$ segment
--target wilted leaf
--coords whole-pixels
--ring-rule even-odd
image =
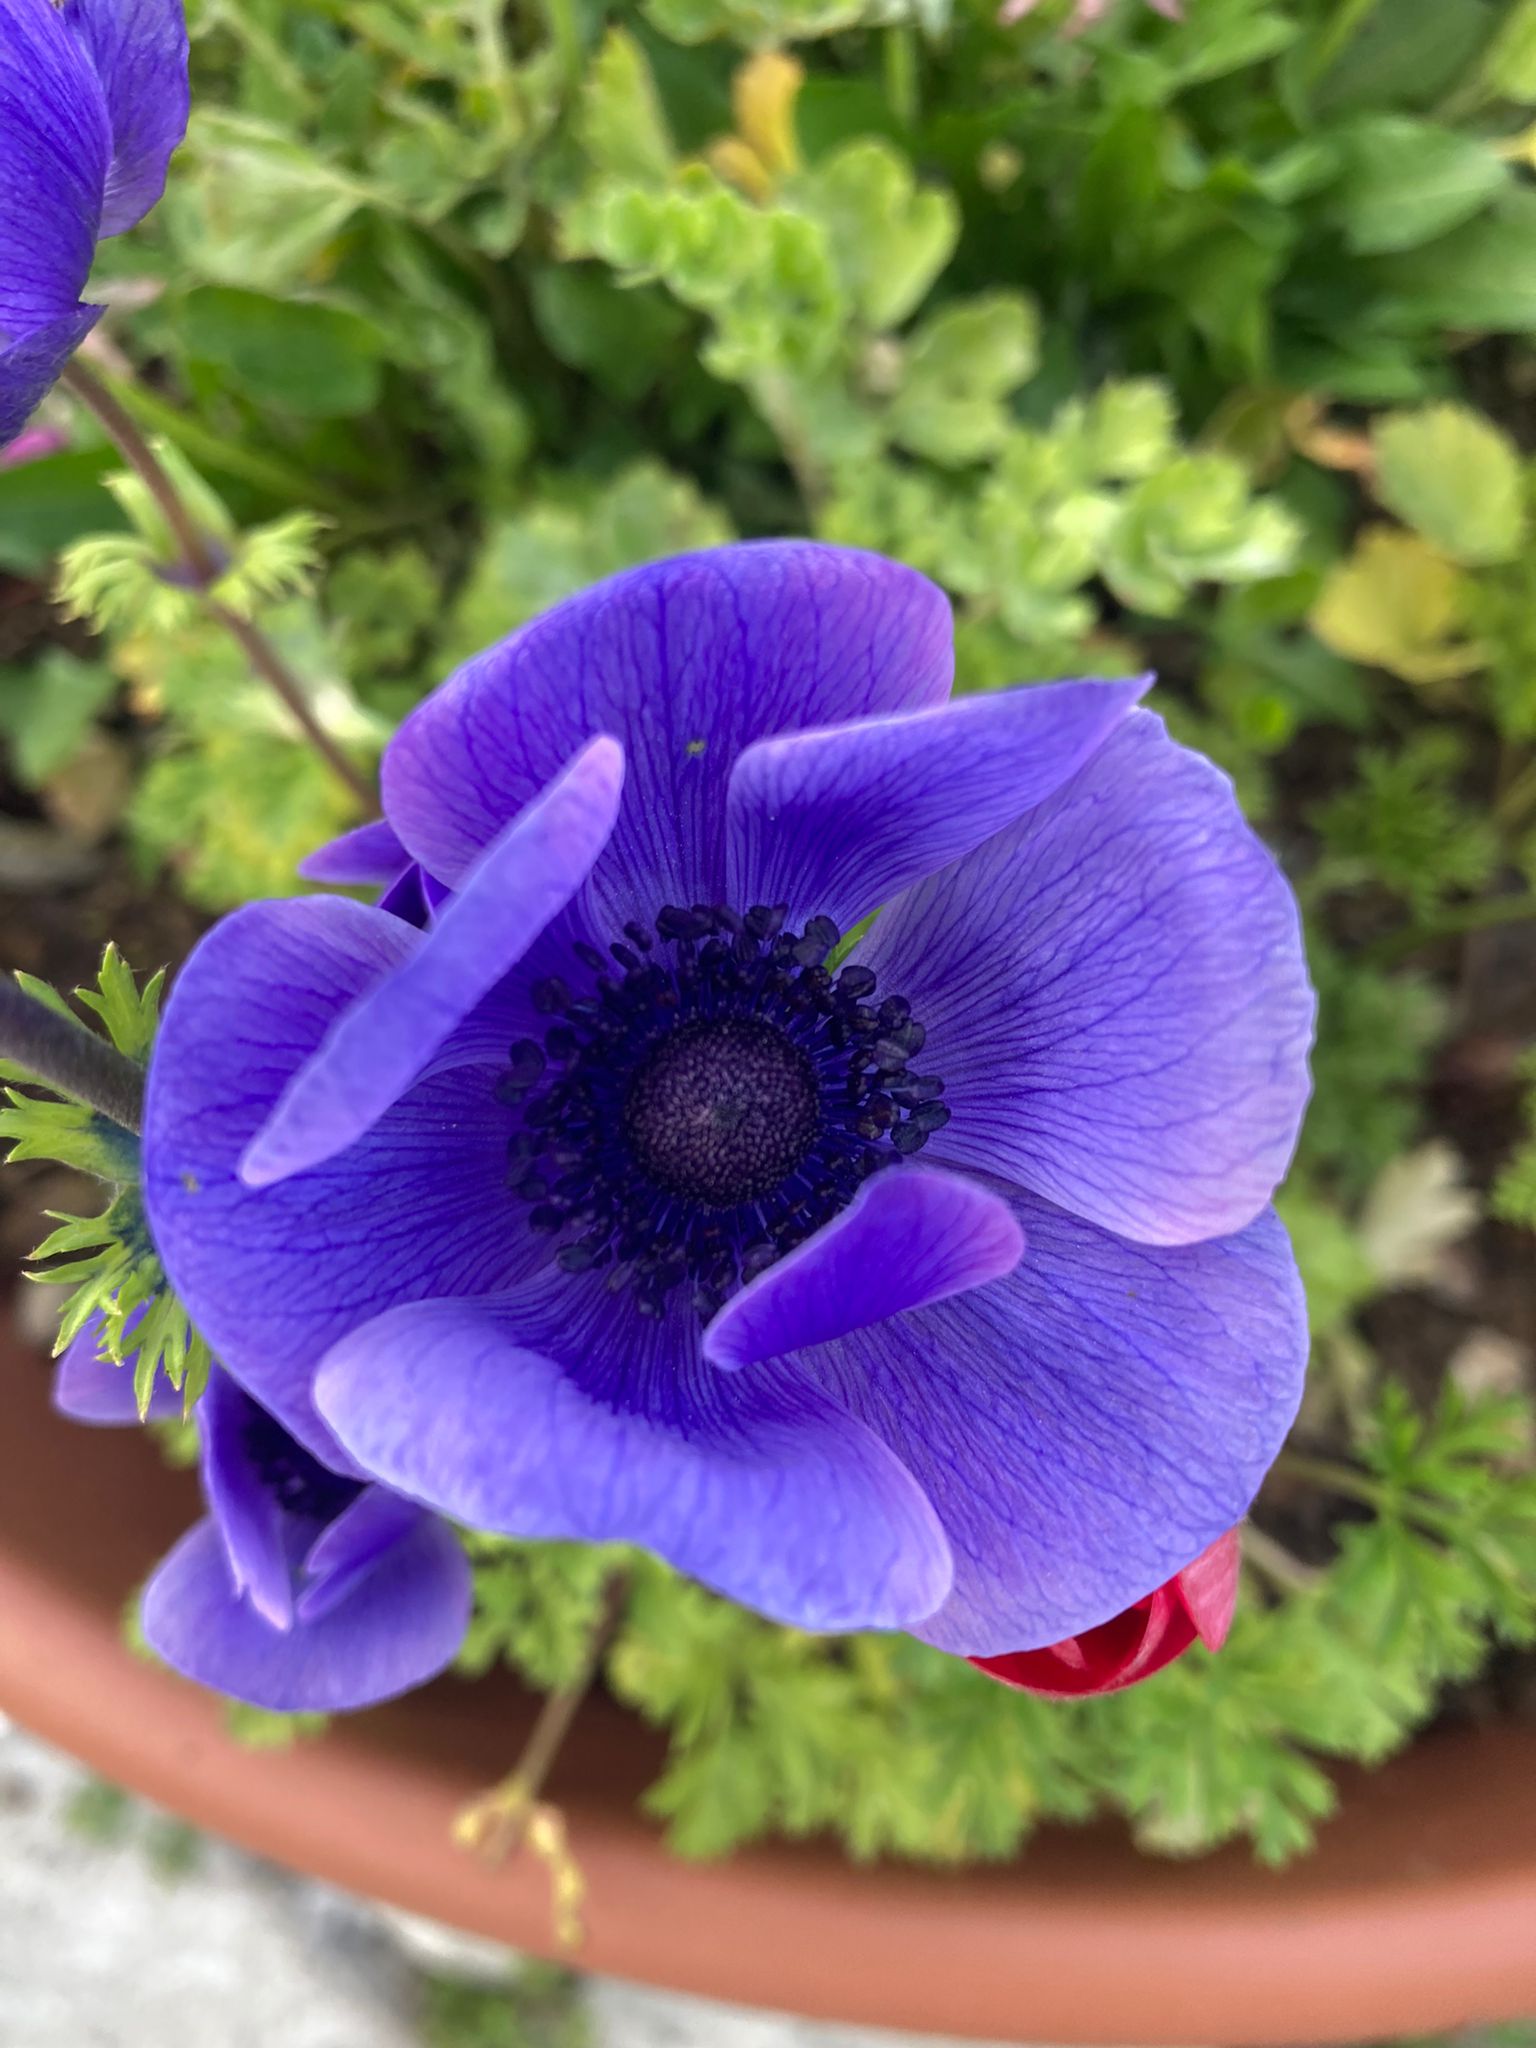
[[[1406,1286],[1434,1279],[1441,1254],[1464,1238],[1479,1221],[1480,1205],[1477,1194],[1464,1183],[1464,1162],[1450,1143],[1435,1139],[1390,1162],[1379,1175],[1365,1203],[1358,1226],[1361,1246],[1384,1286]]]
[[[1354,660],[1383,667],[1411,682],[1429,684],[1468,674],[1485,665],[1485,652],[1463,634],[1461,577],[1457,568],[1419,536],[1379,525],[1364,531],[1352,556],[1332,570],[1309,620],[1312,628],[1328,647]]]

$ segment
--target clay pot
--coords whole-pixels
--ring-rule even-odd
[[[1341,1808],[1313,1856],[1278,1874],[1257,1870],[1241,1848],[1183,1865],[1140,1858],[1114,1826],[1043,1834],[1015,1866],[953,1874],[849,1866],[833,1849],[764,1847],[711,1867],[671,1858],[635,1806],[659,1759],[655,1738],[600,1701],[586,1711],[554,1781],[590,1888],[583,1965],[706,1995],[843,2020],[994,2039],[1144,2044],[1344,2041],[1536,2013],[1536,1728],[1510,1725],[1428,1739],[1376,1775],[1346,1774]],[[225,1738],[218,1702],[127,1653],[120,1638],[120,1609],[148,1566],[195,1512],[191,1481],[165,1473],[152,1447],[130,1434],[76,1429],[49,1414],[43,1363],[13,1346],[4,1360],[7,1423],[0,1447],[0,1709],[113,1780],[277,1862],[527,1950],[551,1952],[546,1875],[530,1858],[494,1870],[452,1846],[448,1826],[458,1803],[505,1772],[530,1718],[530,1702],[508,1685],[445,1683],[284,1753],[244,1753]]]

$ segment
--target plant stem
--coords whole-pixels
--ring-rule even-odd
[[[1536,891],[1521,894],[1495,897],[1464,905],[1446,912],[1432,922],[1390,935],[1365,949],[1362,957],[1373,966],[1390,966],[1439,939],[1463,935],[1509,923],[1536,919]]]
[[[148,491],[166,523],[206,611],[240,646],[253,670],[275,691],[314,749],[367,812],[375,808],[375,796],[368,783],[314,716],[301,684],[273,642],[254,622],[241,616],[212,594],[222,567],[146,436],[116,396],[78,357],[64,371],[61,383],[93,414]]]
[[[600,1672],[602,1661],[622,1621],[627,1583],[622,1572],[610,1580],[575,1674],[568,1682],[547,1696],[514,1769],[490,1792],[475,1800],[461,1814],[456,1832],[462,1841],[498,1858],[518,1847],[537,1811],[542,1790],[579,1711]]]
[[[1302,1480],[1330,1493],[1360,1501],[1381,1511],[1387,1505],[1389,1497],[1386,1489],[1363,1473],[1341,1463],[1284,1450],[1276,1461],[1275,1470],[1283,1475]]]
[[[1243,1559],[1274,1587],[1285,1593],[1301,1593],[1311,1590],[1323,1576],[1317,1568],[1306,1565],[1275,1539],[1250,1521],[1244,1525],[1241,1538]]]
[[[916,126],[919,112],[918,50],[914,31],[909,24],[898,24],[886,29],[882,41],[885,94],[892,113],[902,128],[909,131]]]
[[[200,586],[207,586],[217,579],[220,567],[205,535],[197,526],[151,446],[131,415],[102,380],[77,357],[64,369],[60,382],[92,413],[149,492],[181,552],[185,566]]]
[[[27,994],[8,977],[0,979],[0,1053],[35,1076],[39,1082],[83,1103],[136,1136],[141,1130],[145,1075],[139,1065],[85,1025]]]

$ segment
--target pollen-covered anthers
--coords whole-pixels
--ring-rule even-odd
[[[591,983],[579,991],[559,977],[534,988],[534,1005],[552,1020],[542,1039],[518,1040],[496,1094],[523,1114],[509,1147],[509,1183],[529,1204],[534,1229],[566,1237],[556,1261],[569,1272],[604,1269],[609,1288],[633,1287],[641,1311],[660,1316],[675,1289],[686,1284],[696,1313],[709,1318],[733,1289],[762,1271],[837,1214],[873,1170],[919,1150],[949,1119],[940,1078],[909,1071],[926,1038],[904,997],[872,1001],[877,977],[864,965],[826,966],[840,935],[830,919],[814,916],[800,933],[784,930],[785,907],[664,906],[650,928],[632,921],[607,956],[585,943],[574,950]]]

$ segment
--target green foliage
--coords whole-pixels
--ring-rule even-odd
[[[464,1538],[475,1569],[475,1610],[458,1666],[469,1676],[480,1675],[502,1661],[510,1664],[535,1686],[552,1690],[572,1680],[581,1666],[585,1645],[602,1610],[604,1589],[619,1554],[610,1546],[516,1543],[507,1539],[470,1533]]]
[[[1463,800],[1457,785],[1465,754],[1457,734],[1428,728],[1399,750],[1370,749],[1361,754],[1359,784],[1332,799],[1319,813],[1318,822],[1334,857],[1342,863],[1358,863],[1361,871],[1405,899],[1422,921],[1431,918],[1447,897],[1459,891],[1476,889],[1489,879],[1497,864],[1499,844],[1494,826]]]
[[[1383,1756],[1433,1711],[1437,1690],[1528,1624],[1529,1488],[1503,1421],[1407,1417],[1360,1316],[1390,1284],[1372,1226],[1384,1190],[1422,1159],[1430,1064],[1454,1027],[1458,930],[1520,910],[1536,865],[1536,598],[1527,344],[1536,327],[1536,16],[1529,0],[1198,0],[1176,24],[1129,0],[1071,39],[1065,1],[1004,27],[989,0],[642,0],[614,10],[501,10],[480,0],[205,0],[192,10],[197,111],[162,205],[99,255],[119,396],[154,443],[225,565],[211,597],[266,630],[318,719],[361,766],[444,673],[572,591],[627,565],[741,535],[804,531],[889,552],[933,575],[955,603],[959,687],[1157,669],[1156,711],[1225,769],[1303,893],[1320,1014],[1314,1107],[1283,1207],[1308,1285],[1316,1350],[1313,1401],[1355,1456],[1338,1556],[1313,1586],[1269,1603],[1257,1572],[1223,1657],[1192,1656],[1140,1692],[1064,1710],[1012,1695],[910,1641],[831,1642],[778,1632],[636,1557],[609,1681],[671,1744],[654,1803],[689,1853],[714,1854],[758,1832],[834,1830],[860,1855],[1006,1856],[1040,1819],[1122,1812],[1150,1847],[1181,1853],[1239,1833],[1272,1858],[1294,1852],[1329,1805],[1328,1758]],[[212,910],[297,889],[297,860],[358,813],[184,574],[158,508],[81,427],[78,446],[0,472],[0,568],[39,578],[62,551],[58,593],[98,636],[88,653],[23,647],[0,668],[0,727],[12,779],[47,809],[100,722],[133,778],[123,829],[144,880]],[[17,1156],[62,1158],[110,1184],[104,1217],[60,1220],[50,1255],[74,1288],[69,1327],[114,1296],[110,1342],[136,1298],[152,1299],[145,1355],[194,1390],[207,1361],[165,1288],[142,1222],[132,1146],[81,1106],[18,1092],[0,1118]],[[612,1556],[471,1538],[479,1598],[464,1668],[508,1662],[541,1687],[574,1671]],[[1514,1144],[1486,1209],[1516,1226],[1536,1224],[1536,1139]],[[143,1059],[153,1016],[114,969],[107,1025]],[[460,2038],[502,2040],[511,2006],[460,2001]],[[243,1716],[246,1737],[287,1739],[288,1723]]]
[[[1375,436],[1378,496],[1387,507],[1455,562],[1474,565],[1507,561],[1519,551],[1526,529],[1523,480],[1519,455],[1510,439],[1465,407],[1440,404],[1417,413],[1393,415],[1378,426]]]
[[[330,1717],[323,1713],[284,1713],[256,1707],[244,1702],[230,1700],[225,1702],[225,1727],[231,1739],[242,1747],[254,1751],[284,1751],[303,1741],[317,1740],[325,1734],[330,1724]]]
[[[74,757],[97,715],[114,697],[118,683],[110,668],[99,662],[83,660],[57,647],[47,649],[29,667],[0,667],[0,724],[18,780],[32,789],[44,785]]]
[[[134,1356],[133,1385],[141,1413],[147,1408],[158,1375],[182,1392],[188,1413],[201,1393],[211,1366],[208,1350],[170,1290],[148,1232],[139,1187],[139,1147],[135,1136],[85,1104],[37,1092],[23,1069],[1,1062],[0,1071],[23,1085],[6,1087],[0,1117],[0,1139],[10,1140],[9,1161],[47,1158],[94,1176],[106,1185],[106,1206],[99,1214],[83,1217],[52,1215],[57,1227],[35,1248],[33,1279],[70,1290],[61,1310],[56,1349],[62,1350],[94,1314],[101,1316],[99,1348],[118,1367]],[[140,987],[114,945],[106,946],[95,986],[75,989],[75,999],[98,1019],[115,1048],[137,1064],[146,1064],[157,1026],[163,971]],[[29,975],[15,976],[26,993],[73,1019],[65,998]]]
[[[1326,1758],[1381,1759],[1432,1713],[1439,1685],[1475,1671],[1490,1633],[1515,1643],[1536,1637],[1536,1475],[1529,1466],[1532,1403],[1446,1393],[1426,1418],[1389,1382],[1368,1419],[1358,1465],[1322,1470],[1316,1482],[1336,1497],[1369,1506],[1368,1518],[1341,1525],[1339,1559],[1305,1588],[1266,1604],[1257,1577],[1248,1585],[1230,1643],[1218,1657],[1195,1651],[1143,1688],[1068,1705],[1013,1694],[956,1660],[902,1637],[823,1638],[777,1629],[636,1554],[626,1559],[630,1592],[606,1673],[615,1693],[670,1735],[671,1759],[649,1800],[680,1854],[709,1858],[765,1833],[838,1833],[855,1857],[895,1854],[939,1863],[1008,1857],[1040,1820],[1080,1818],[1107,1805],[1125,1814],[1145,1847],[1184,1855],[1244,1834],[1267,1862],[1302,1851],[1334,1802]],[[574,1668],[574,1644],[550,1658],[551,1631],[567,1602],[589,1626],[599,1583],[615,1560],[571,1548],[474,1541],[478,1610],[471,1669],[482,1669],[491,1650],[550,1685]]]
[[[1536,1056],[1528,1055],[1521,1069],[1527,1085],[1524,1107],[1526,1132],[1495,1184],[1491,1200],[1492,1213],[1504,1221],[1536,1232]]]
[[[428,1976],[423,1981],[422,2029],[426,2048],[592,2048],[592,2030],[582,2004],[582,1981],[572,1973],[537,1962],[524,1962],[513,1979],[505,1986],[472,1984]]]

